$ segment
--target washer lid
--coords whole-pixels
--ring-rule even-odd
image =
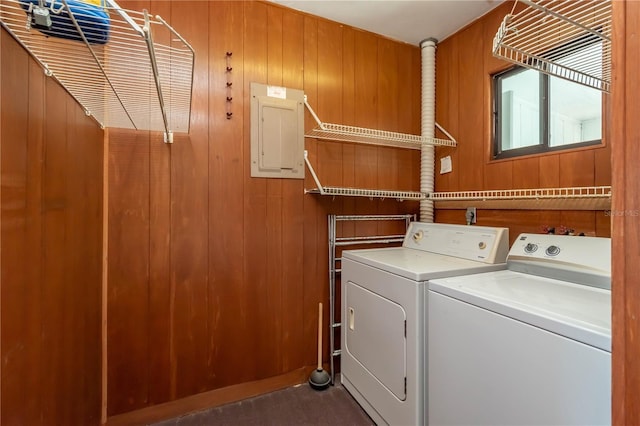
[[[611,348],[611,291],[608,290],[506,270],[463,277],[454,277],[429,281],[429,290],[434,291],[558,334],[610,352]]]
[[[446,277],[457,275],[465,275],[498,270],[506,268],[506,263],[490,264],[439,254],[401,247],[394,247],[390,248],[368,249],[343,251],[343,258],[352,260],[389,272],[399,275],[414,281],[426,281],[430,279]]]

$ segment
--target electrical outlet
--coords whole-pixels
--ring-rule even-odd
[[[467,207],[465,217],[468,225],[475,224],[477,220],[477,216],[476,209],[475,207]]]

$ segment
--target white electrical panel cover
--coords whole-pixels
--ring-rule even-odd
[[[277,86],[269,86],[257,83],[251,83],[251,176],[256,177],[304,179],[304,91]]]

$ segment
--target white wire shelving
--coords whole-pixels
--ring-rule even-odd
[[[416,135],[359,127],[322,122],[309,104],[305,95],[305,105],[318,125],[306,134],[304,137],[344,142],[368,144],[420,150],[425,145],[433,145],[455,147],[458,143],[446,130],[436,123],[436,127],[442,131],[449,139],[432,138]]]
[[[352,188],[323,186],[308,158],[307,151],[304,151],[304,159],[307,166],[317,187],[313,189],[305,189],[305,194],[316,194],[332,196],[342,196],[376,198],[384,199],[389,198],[399,201],[408,200],[413,200],[417,201],[425,199],[435,202],[436,208],[449,209],[466,209],[471,203],[478,208],[493,209],[526,210],[610,210],[611,202],[611,186],[544,188],[490,190],[470,191],[436,192],[427,193],[414,191],[404,191]]]
[[[383,199],[390,198],[398,201],[411,200],[418,200],[425,199],[426,195],[423,192],[370,189],[353,188],[339,187],[323,186],[320,181],[315,171],[308,158],[306,149],[303,156],[308,169],[312,176],[317,187],[313,189],[304,189],[305,193],[335,196],[343,196],[375,198]]]
[[[0,0],[0,23],[31,55],[43,68],[46,74],[56,79],[77,102],[103,127],[109,127],[161,131],[165,133],[165,142],[173,142],[173,132],[189,133],[194,54],[190,44],[159,16],[150,16],[146,10],[142,12],[123,10],[114,0],[103,0],[103,6],[64,0]],[[38,25],[35,14],[48,13],[54,24],[49,28]],[[95,19],[96,12],[106,14],[107,19]],[[98,33],[103,34],[104,38],[96,39]],[[36,5],[42,8],[34,11]]]
[[[562,210],[605,210],[610,208],[611,202],[611,186],[593,186],[591,187],[573,187],[497,190],[446,192],[435,192],[427,195],[428,199],[434,201],[437,208],[466,208],[472,201],[476,207],[494,209],[517,209],[522,210],[533,209]]]
[[[611,0],[516,0],[512,12],[505,17],[493,39],[493,52],[495,56],[525,67],[537,70],[546,74],[572,81],[606,92],[610,92],[611,76]],[[520,3],[522,7],[515,13]]]

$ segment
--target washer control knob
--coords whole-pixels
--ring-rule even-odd
[[[420,241],[423,237],[423,231],[421,230],[416,232],[411,236],[416,243]]]
[[[534,253],[538,248],[537,244],[532,243],[528,243],[524,248],[524,251],[527,253]]]
[[[560,248],[554,245],[550,245],[546,250],[546,254],[550,256],[555,256],[559,254],[560,252]]]
[[[481,250],[486,248],[486,246],[487,246],[485,242],[481,241],[482,242],[479,242],[478,246]]]

